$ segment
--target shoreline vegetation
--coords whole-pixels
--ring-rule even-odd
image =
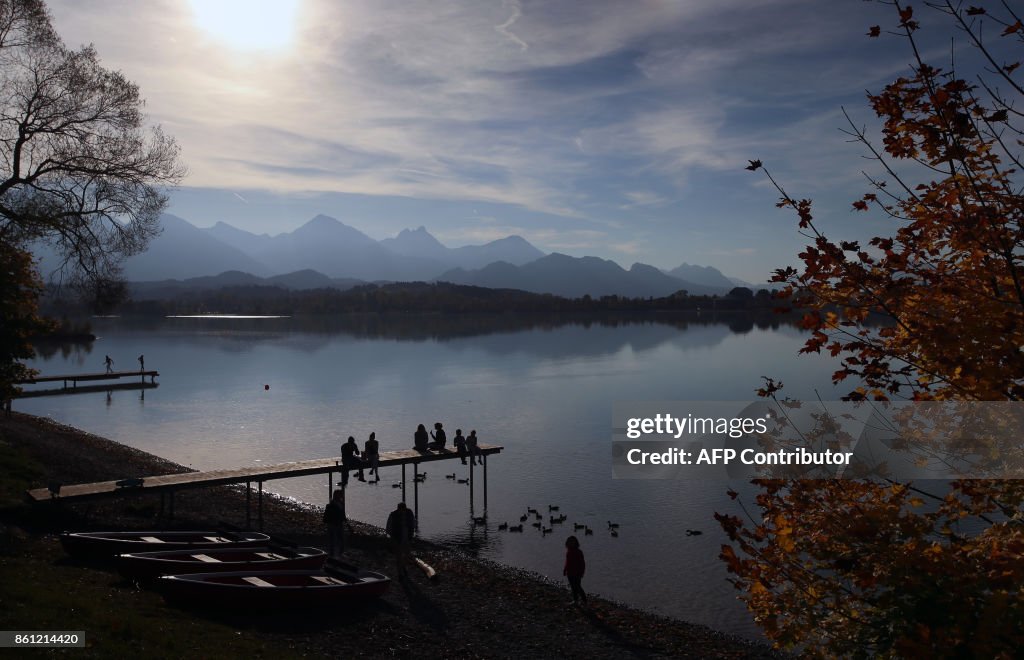
[[[690,295],[684,290],[665,297],[631,297],[616,295],[570,298],[511,289],[499,289],[447,283],[403,282],[380,284],[366,284],[343,290],[326,288],[300,290],[268,285],[243,285],[212,288],[182,288],[134,294],[116,306],[116,312],[123,315],[160,316],[201,313],[282,315],[363,313],[370,312],[424,312],[439,313],[489,312],[496,313],[648,311],[740,311],[758,310],[768,312],[787,305],[787,301],[775,297],[766,288],[756,292],[740,286],[723,296]],[[90,310],[79,301],[61,297],[59,290],[50,286],[40,308],[48,316],[89,314]]]
[[[31,415],[16,413],[0,420],[0,576],[7,597],[0,599],[0,630],[85,630],[85,657],[216,655],[220,656],[291,657],[318,655],[429,657],[687,657],[720,658],[776,657],[767,646],[592,596],[588,609],[570,607],[568,587],[532,573],[473,558],[439,545],[417,541],[414,551],[439,571],[440,579],[431,581],[414,569],[406,586],[395,581],[383,599],[361,608],[327,612],[270,612],[258,616],[186,610],[166,606],[156,593],[135,588],[108,566],[75,562],[63,554],[56,534],[64,530],[198,528],[245,524],[244,490],[227,487],[180,492],[176,497],[174,520],[159,518],[159,495],[138,495],[86,503],[26,504],[25,489],[54,482],[72,483],[186,471],[182,466],[98,436]],[[320,507],[307,507],[279,498],[267,498],[264,508],[265,530],[303,545],[323,546],[325,539]],[[393,575],[393,558],[380,528],[351,520],[347,558],[370,569]],[[632,567],[641,580],[643,567]]]

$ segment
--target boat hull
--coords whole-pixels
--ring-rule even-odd
[[[262,546],[270,543],[269,535],[255,532],[179,531],[170,532],[162,531],[142,532],[91,532],[65,533],[61,535],[61,542],[66,552],[74,557],[99,558],[128,553],[160,550],[165,551],[209,548]]]
[[[369,571],[344,572],[322,570],[246,571],[165,576],[158,577],[154,585],[167,601],[176,605],[271,611],[271,608],[315,608],[363,602],[383,595],[389,587],[391,580],[382,574]]]
[[[162,575],[177,575],[195,573],[313,569],[320,569],[327,558],[327,553],[321,549],[308,547],[296,548],[283,548],[276,546],[259,546],[255,547],[240,547],[128,553],[117,555],[118,571],[130,580],[151,580]]]

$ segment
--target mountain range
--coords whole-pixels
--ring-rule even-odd
[[[147,251],[124,261],[124,274],[136,293],[218,287],[243,284],[259,284],[296,289],[329,287],[348,288],[362,282],[389,281],[442,281],[494,288],[508,288],[570,297],[616,295],[631,297],[665,296],[683,290],[695,295],[723,294],[739,284],[714,268],[684,264],[668,272],[637,262],[628,271],[612,261],[591,257],[573,257],[558,253],[546,254],[519,236],[510,236],[481,245],[447,248],[423,227],[403,230],[397,236],[378,241],[330,216],[318,215],[294,231],[275,235],[249,233],[222,221],[204,230],[175,215],[164,214],[161,218],[163,232],[151,242]],[[56,257],[46,249],[37,250],[43,274],[51,270]]]

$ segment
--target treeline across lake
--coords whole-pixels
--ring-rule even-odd
[[[188,290],[171,298],[155,300],[130,299],[118,307],[119,314],[163,316],[201,314],[291,315],[329,315],[359,313],[414,312],[462,313],[473,312],[501,313],[512,312],[563,313],[625,311],[770,311],[785,304],[766,290],[755,292],[738,286],[725,296],[690,296],[682,292],[663,298],[628,298],[614,295],[571,299],[510,289],[495,289],[446,283],[415,282],[359,286],[345,290],[329,288],[304,290],[295,290],[263,285],[226,287],[214,290]],[[51,301],[51,306],[67,313],[67,302]]]

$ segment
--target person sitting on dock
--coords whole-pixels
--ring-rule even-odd
[[[475,430],[471,430],[470,434],[466,439],[466,446],[471,458],[471,465],[477,465],[476,457],[479,453],[478,445],[478,441]]]
[[[456,434],[453,442],[454,446],[457,451],[463,465],[466,465],[466,457],[467,453],[466,446],[466,439],[462,434],[462,429],[456,429]]]
[[[406,565],[411,554],[411,541],[415,532],[415,517],[412,511],[408,509],[404,502],[399,502],[394,510],[388,517],[386,524],[386,532],[392,541],[396,557],[396,566],[399,577],[407,577],[407,570]]]
[[[378,467],[379,457],[379,443],[375,438],[375,432],[371,432],[364,446],[363,457],[363,462],[369,466],[371,476],[376,476],[376,481],[380,480]]]
[[[415,433],[414,434],[414,449],[421,452],[427,452],[429,443],[428,434],[423,424],[419,424]]]
[[[332,500],[325,508],[323,520],[328,530],[328,538],[329,556],[334,559],[340,559],[344,551],[344,527],[346,520],[344,493],[342,489],[336,489],[333,493]]]
[[[363,471],[364,463],[359,457],[359,450],[354,437],[349,436],[346,443],[341,446],[341,450],[342,464],[344,468],[343,473],[343,484],[347,484],[349,470],[356,469],[360,470],[357,477],[360,481],[365,481]]]
[[[428,445],[429,448],[440,451],[445,449],[446,441],[446,435],[442,423],[438,422],[434,424],[435,431],[430,432],[430,436],[435,441]]]
[[[105,355],[105,359],[106,373],[113,373],[113,366],[114,362],[109,355]]]

